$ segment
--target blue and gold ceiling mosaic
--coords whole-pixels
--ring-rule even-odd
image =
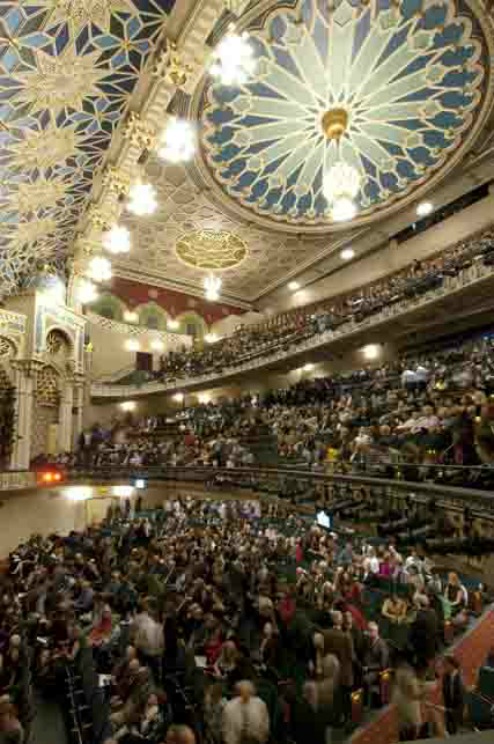
[[[1,0],[0,7],[0,289],[3,294],[23,283],[36,265],[62,261],[74,234],[74,227],[85,205],[95,171],[101,163],[112,136],[147,59],[175,0]]]
[[[360,217],[368,217],[413,194],[419,186],[442,174],[462,154],[487,112],[492,97],[489,42],[473,3],[459,0],[339,0],[289,0],[275,3],[269,12],[248,22],[247,28],[259,59],[256,77],[241,87],[228,88],[208,83],[201,96],[202,152],[213,179],[230,198],[254,214],[278,223],[317,227],[329,221],[327,205],[322,193],[324,149],[328,168],[338,159],[336,143],[327,143],[320,124],[325,111],[342,107],[348,112],[348,127],[340,142],[340,157],[357,168],[363,181],[358,201]]]

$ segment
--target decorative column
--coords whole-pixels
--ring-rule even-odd
[[[74,388],[73,415],[72,420],[73,425],[72,438],[72,449],[76,449],[78,444],[79,437],[83,429],[83,419],[84,397],[84,386],[82,382],[77,382]]]
[[[34,404],[35,374],[33,369],[29,363],[14,362],[13,366],[15,370],[16,404],[16,429],[11,464],[12,469],[25,470],[29,469],[30,461],[31,439],[31,431],[34,424],[33,420]]]
[[[60,452],[72,451],[72,413],[74,397],[74,392],[72,382],[67,381],[64,389],[62,398],[60,402],[59,422],[58,433],[58,448]]]

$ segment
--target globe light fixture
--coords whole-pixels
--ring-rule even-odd
[[[170,330],[176,330],[178,329],[180,324],[179,321],[178,321],[174,319],[169,319],[167,322],[167,328]]]
[[[86,279],[79,280],[76,292],[77,298],[80,303],[84,305],[89,304],[97,300],[98,294],[96,287],[92,281]]]
[[[195,124],[187,119],[182,119],[175,117],[170,117],[160,137],[157,149],[157,153],[159,157],[168,162],[176,164],[189,161],[194,157],[197,147],[197,133]]]
[[[148,184],[139,182],[130,187],[129,193],[129,200],[127,204],[128,210],[137,216],[146,216],[155,212],[157,207],[156,190],[151,184]]]
[[[288,289],[293,292],[294,292],[300,289],[300,284],[296,281],[290,281],[288,284]]]
[[[220,277],[210,274],[204,279],[204,283],[205,295],[206,299],[210,301],[217,301],[220,295],[220,291],[222,284]]]
[[[354,218],[357,213],[357,208],[355,203],[351,198],[344,196],[334,200],[331,207],[331,215],[334,222],[341,222],[348,221]]]
[[[220,41],[214,51],[211,65],[209,69],[210,74],[225,86],[239,86],[244,84],[252,77],[255,72],[257,64],[253,47],[246,32],[239,35],[234,32],[234,28],[230,27],[229,31]]]
[[[88,274],[91,279],[97,282],[102,282],[109,281],[112,277],[112,268],[110,260],[104,256],[94,256],[90,261],[88,267]]]
[[[104,248],[109,252],[115,255],[118,254],[129,253],[131,246],[131,240],[128,228],[115,224],[107,231],[103,235],[102,243]]]

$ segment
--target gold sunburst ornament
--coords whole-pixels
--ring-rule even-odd
[[[225,270],[238,266],[246,258],[248,251],[247,247],[243,240],[231,232],[224,230],[203,229],[191,232],[181,237],[176,243],[175,250],[178,257],[183,263],[194,268],[214,271]]]

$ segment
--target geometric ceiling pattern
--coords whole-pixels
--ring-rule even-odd
[[[486,112],[491,98],[489,47],[472,3],[461,0],[373,0],[364,4],[361,0],[303,0],[274,4],[274,8],[246,25],[259,64],[253,78],[243,86],[228,87],[207,83],[200,102],[202,152],[215,183],[242,208],[271,221],[308,227],[332,223],[323,193],[323,163],[329,169],[340,157],[358,170],[362,184],[358,198],[359,218],[382,213],[383,209],[414,194],[418,186],[429,183],[434,175],[442,175],[469,144],[469,139]],[[339,146],[325,138],[320,124],[325,111],[343,107],[348,115],[349,124]]]
[[[142,278],[158,278],[172,283],[178,288],[202,290],[202,280],[208,274],[207,267],[196,268],[193,257],[187,264],[176,253],[185,240],[188,247],[190,234],[201,233],[203,239],[211,234],[228,235],[227,248],[234,248],[234,255],[244,260],[229,268],[221,267],[222,292],[244,301],[253,301],[264,290],[278,282],[280,278],[300,269],[302,263],[314,261],[328,246],[328,237],[311,236],[307,238],[263,229],[254,224],[238,220],[211,202],[206,193],[200,191],[190,178],[185,167],[166,165],[153,155],[146,165],[145,174],[156,189],[158,206],[151,218],[141,218],[125,213],[121,221],[130,229],[132,236],[132,252],[114,258],[115,272]],[[245,245],[248,250],[244,256]]]
[[[95,172],[101,164],[114,132],[165,21],[174,4],[173,0],[1,0],[0,12],[0,296],[28,282],[37,266],[63,261],[74,236],[74,228],[86,204]]]

